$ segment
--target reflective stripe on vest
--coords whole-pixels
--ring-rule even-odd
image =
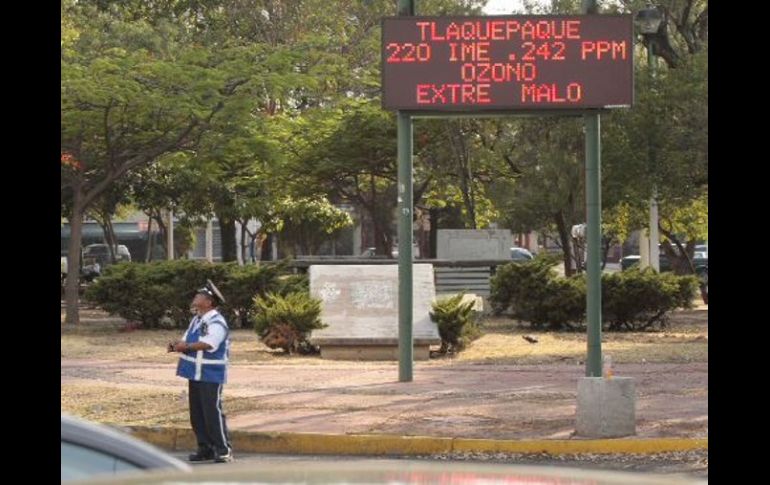
[[[219,313],[215,313],[213,317],[207,321],[207,325],[221,325],[225,330],[225,338],[216,351],[212,352],[202,350],[181,354],[178,362],[177,375],[190,380],[220,383],[226,383],[226,377],[230,343],[229,338],[229,330],[223,317]],[[199,342],[201,325],[192,332],[192,322],[185,339],[188,344]]]

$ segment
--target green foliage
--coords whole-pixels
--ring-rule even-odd
[[[388,254],[394,238],[393,215],[397,203],[396,190],[396,124],[393,114],[383,111],[378,102],[354,100],[349,100],[332,109],[320,109],[308,110],[293,126],[293,148],[297,154],[289,163],[289,169],[295,177],[292,184],[297,190],[308,196],[320,193],[328,194],[330,199],[346,201],[355,204],[373,222],[374,242],[379,254]]]
[[[282,296],[285,296],[291,293],[303,292],[309,294],[309,279],[307,274],[290,274],[286,275],[282,275],[275,283],[275,289],[273,292]]]
[[[559,322],[549,322],[551,308],[548,302],[566,297],[566,295],[554,294],[553,291],[563,290],[570,291],[560,283],[558,283],[553,268],[557,262],[554,257],[539,257],[527,262],[514,262],[498,267],[496,273],[491,279],[491,289],[490,302],[495,313],[511,310],[515,318],[531,322],[537,326],[550,323],[557,327],[564,317],[560,315]],[[582,307],[573,318],[568,320],[574,321],[582,318]],[[563,313],[558,309],[552,309],[556,312]]]
[[[252,265],[240,266],[236,263],[226,263],[227,273],[225,279],[218,286],[227,300],[227,304],[223,306],[223,312],[230,326],[252,327],[254,315],[252,311],[253,299],[255,295],[263,295],[270,291],[283,287],[281,279],[286,270],[286,264]]]
[[[502,215],[502,223],[516,232],[523,233],[535,230],[542,233],[555,234],[561,246],[566,249],[571,238],[570,230],[573,225],[585,222],[584,178],[585,174],[583,125],[581,120],[550,117],[514,120],[501,123],[500,131],[489,135],[490,143],[494,143],[496,152],[506,160],[515,180],[497,177],[491,184],[490,192]],[[572,269],[565,254],[565,273],[570,274]]]
[[[609,324],[609,330],[639,330],[658,324],[665,327],[668,312],[677,308],[691,308],[693,298],[698,286],[698,279],[692,275],[678,276],[668,272],[659,274],[648,268],[641,270],[635,268],[626,271],[602,275],[602,313],[603,321]]]
[[[662,233],[680,234],[689,240],[704,239],[703,234],[707,233],[707,206],[700,201],[708,197],[708,50],[680,58],[675,69],[659,64],[653,79],[646,67],[646,62],[637,63],[637,100],[634,109],[613,111],[610,115],[603,135],[602,172],[602,205],[606,211],[624,204],[625,219],[613,217],[614,222],[625,223],[622,233],[647,226],[649,208],[647,203],[654,185],[657,192]],[[616,211],[613,216],[622,215]]]
[[[128,320],[141,322],[144,328],[173,327],[182,328],[187,326],[191,317],[190,304],[196,290],[205,284],[207,279],[211,279],[224,294],[226,302],[218,308],[230,327],[250,325],[253,296],[285,288],[286,283],[279,278],[286,270],[285,265],[239,266],[233,263],[219,264],[188,260],[154,262],[145,264],[125,263],[109,266],[105,269],[105,273],[88,288],[85,298],[112,314],[116,314]]]
[[[585,324],[586,286],[584,275],[568,278],[562,277],[551,271],[552,262],[537,259],[524,263],[511,263],[499,268],[492,279],[490,301],[497,314],[509,309],[513,318],[528,322],[536,327],[549,326],[555,329]],[[693,298],[697,289],[697,278],[691,275],[679,276],[669,273],[658,274],[649,269],[642,271],[634,269],[622,272],[602,274],[602,319],[608,330],[644,329],[656,324],[665,325],[668,313],[677,308],[691,308]]]
[[[103,275],[87,288],[85,295],[86,300],[97,305],[112,315],[117,315],[131,322],[139,322],[146,328],[157,328],[168,314],[168,307],[167,302],[175,296],[166,281],[162,281],[149,266],[129,263],[119,263],[105,268]]]
[[[474,301],[462,302],[464,294],[460,293],[454,296],[440,299],[432,304],[431,318],[437,325],[442,342],[440,352],[443,353],[460,351],[469,345],[471,341],[479,337],[481,333],[474,319]]]
[[[345,228],[354,225],[350,214],[332,205],[325,197],[319,198],[290,198],[286,197],[279,204],[278,215],[281,219],[282,225],[281,240],[287,242],[290,248],[296,248],[300,252],[290,251],[294,254],[310,255],[315,254],[322,243],[332,235]]]
[[[415,204],[432,208],[456,208],[462,219],[462,228],[484,228],[499,217],[497,207],[492,203],[488,191],[489,181],[498,178],[510,178],[511,174],[498,155],[489,145],[489,134],[499,126],[493,120],[459,119],[428,119],[415,125],[415,176],[416,182]]]
[[[320,319],[321,307],[321,300],[313,297],[304,292],[296,292],[283,295],[268,293],[263,296],[255,296],[253,300],[253,309],[255,316],[255,329],[261,340],[270,348],[281,348],[288,353],[301,351],[310,347],[307,341],[311,330],[324,328],[328,325],[323,324]]]

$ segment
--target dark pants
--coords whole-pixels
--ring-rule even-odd
[[[221,395],[223,385],[218,383],[202,382],[189,380],[189,398],[190,420],[192,427],[197,439],[199,450],[211,450],[220,455],[227,454],[231,448],[229,435],[226,424],[225,417],[222,411],[222,402]]]

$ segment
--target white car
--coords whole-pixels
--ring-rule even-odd
[[[533,255],[528,249],[519,247],[510,247],[511,255],[511,259],[514,261],[528,261],[533,259],[534,257]]]
[[[61,481],[90,478],[95,475],[107,474],[111,475],[124,472],[163,468],[183,472],[191,472],[191,466],[151,445],[118,430],[70,416],[61,415]]]

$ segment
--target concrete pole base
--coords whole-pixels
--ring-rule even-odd
[[[578,393],[576,423],[576,435],[595,438],[611,438],[635,435],[635,387],[633,378],[625,377],[614,377],[610,379],[599,377],[583,377],[578,380]]]

